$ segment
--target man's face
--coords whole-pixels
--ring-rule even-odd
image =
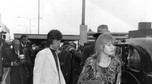
[[[18,51],[20,47],[20,42],[18,41],[14,43],[13,42],[13,47],[15,51]]]
[[[57,39],[53,40],[52,45],[52,47],[56,50],[60,48],[60,45],[61,41],[59,40],[55,40]]]
[[[18,51],[19,50],[19,46],[21,45],[18,45],[14,44],[13,47],[15,51]]]
[[[21,41],[23,44],[27,44],[28,40],[28,37],[23,37],[21,40]]]

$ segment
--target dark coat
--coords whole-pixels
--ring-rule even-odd
[[[9,51],[8,51],[4,54],[2,55],[4,55],[3,58],[3,66],[6,67],[11,67],[10,76],[10,80],[11,84],[29,84],[27,82],[28,76],[29,78],[29,73],[27,67],[27,65],[31,63],[29,58],[28,55],[27,51],[25,50],[23,50],[23,52],[25,56],[25,62],[23,63],[19,62],[19,60],[18,56],[13,49]],[[18,61],[19,65],[17,66],[11,66],[11,62],[15,62],[13,61]]]
[[[31,63],[26,66],[28,70],[29,73],[28,84],[32,84],[33,80],[33,74],[34,62],[32,57],[35,57],[31,55],[34,54],[32,52],[32,48],[30,44],[28,45],[29,44],[25,45],[20,44],[20,52],[22,52],[22,50],[26,50],[26,52],[28,55],[30,62]]]
[[[77,51],[73,51],[71,52],[72,54],[72,77],[73,83],[71,84],[77,84],[78,79],[79,77],[80,72],[81,74],[80,67],[81,57],[81,53]]]
[[[80,58],[81,54],[80,53],[74,50],[72,51],[66,50],[64,50],[59,53],[59,58],[61,66],[61,69],[65,79],[66,83],[67,84],[76,84],[79,76],[80,70],[79,72],[80,62],[81,56]]]
[[[87,58],[94,54],[95,43],[93,43],[85,47],[84,48],[82,52],[82,56],[80,57],[82,57],[81,64],[82,68],[83,67]]]
[[[66,82],[66,84],[72,84],[72,81],[69,79],[72,78],[71,75],[71,68],[72,64],[71,66],[72,58],[72,56],[70,52],[66,50],[64,50],[60,52],[59,55],[59,59],[61,67],[62,72]]]

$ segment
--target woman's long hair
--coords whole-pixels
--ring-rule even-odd
[[[110,42],[113,44],[115,43],[115,40],[113,36],[109,34],[101,34],[97,39],[95,45],[95,54],[92,55],[95,60],[97,60],[98,63],[100,60],[100,53],[104,51],[103,50],[106,44]]]

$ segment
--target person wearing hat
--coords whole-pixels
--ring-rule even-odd
[[[111,32],[108,30],[108,26],[106,25],[99,25],[97,29],[97,33],[93,34],[93,36],[96,40],[98,38],[100,34],[109,33]]]
[[[92,44],[91,44],[85,47],[84,48],[82,52],[82,56],[81,60],[82,58],[81,62],[80,67],[81,65],[81,69],[80,72],[82,70],[82,66],[83,67],[85,62],[88,57],[90,57],[93,53],[94,55],[94,51],[95,43],[94,43]],[[97,29],[97,33],[93,34],[93,36],[95,39],[96,40],[100,34],[109,33],[111,32],[108,30],[108,26],[104,24],[101,25],[99,25]]]

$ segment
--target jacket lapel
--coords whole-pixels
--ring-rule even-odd
[[[52,53],[50,49],[48,47],[47,49],[47,54],[48,52],[47,56],[50,63],[53,67],[54,71],[58,74],[56,64]]]

